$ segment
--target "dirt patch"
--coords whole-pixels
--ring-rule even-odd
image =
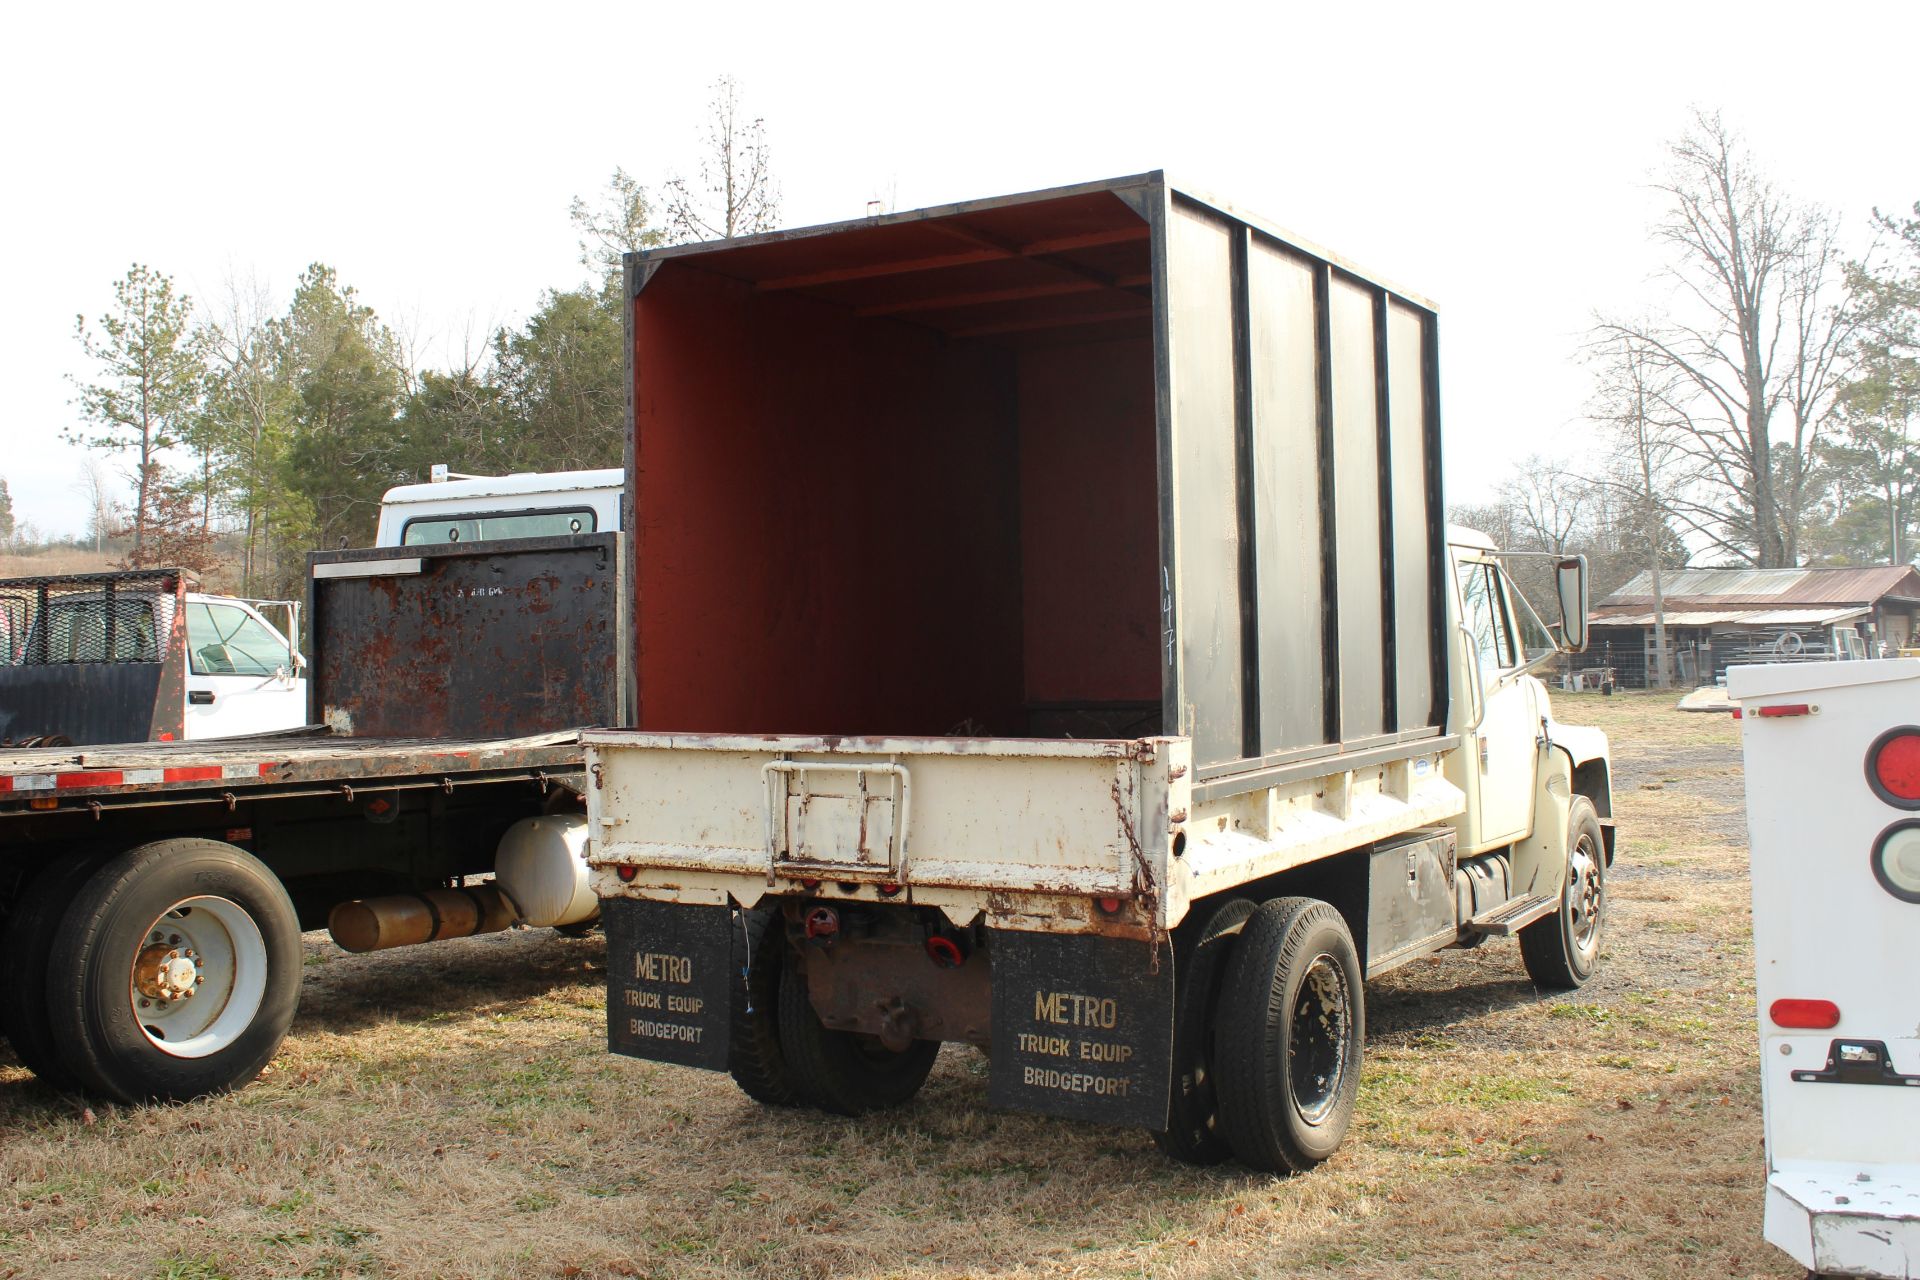
[[[1621,837],[1603,971],[1573,997],[1537,993],[1509,940],[1408,965],[1370,986],[1368,1061],[1360,1119],[1344,1151],[1314,1174],[1290,1180],[1170,1165],[1140,1133],[989,1111],[983,1058],[949,1047],[912,1107],[865,1123],[755,1106],[720,1076],[612,1057],[604,1051],[603,943],[528,932],[353,958],[310,937],[306,1000],[285,1052],[260,1082],[232,1097],[169,1108],[92,1108],[43,1090],[0,1051],[0,1277],[579,1276],[1569,1277],[1798,1276],[1760,1237],[1762,1170],[1737,725],[1672,709],[1672,696],[1558,696],[1557,715],[1613,734]]]

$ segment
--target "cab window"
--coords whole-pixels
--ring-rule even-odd
[[[1518,665],[1493,567],[1484,563],[1461,562],[1459,568],[1463,618],[1476,648],[1482,683],[1490,686],[1503,670]]]
[[[193,673],[203,675],[272,676],[288,667],[290,659],[286,642],[248,612],[235,606],[189,601],[186,614],[190,662]]]
[[[419,545],[589,533],[596,530],[595,514],[590,508],[496,514],[492,513],[417,517],[406,522],[402,535],[402,545]]]

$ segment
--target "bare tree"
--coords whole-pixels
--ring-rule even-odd
[[[1588,349],[1598,375],[1593,414],[1612,440],[1614,468],[1595,483],[1621,491],[1633,508],[1641,561],[1649,573],[1653,602],[1655,658],[1650,682],[1663,689],[1671,683],[1670,653],[1665,622],[1663,575],[1671,497],[1684,485],[1686,474],[1686,421],[1671,410],[1677,387],[1687,379],[1630,332],[1614,331]]]
[[[96,456],[90,454],[83,459],[78,477],[71,488],[86,501],[88,514],[87,534],[92,538],[96,555],[104,551],[104,541],[123,525],[123,507],[116,494],[116,487],[106,465]]]
[[[228,277],[216,312],[201,325],[201,343],[209,358],[207,416],[228,464],[228,500],[241,514],[245,539],[241,554],[242,591],[254,592],[262,532],[283,495],[276,469],[286,446],[293,391],[277,368],[277,338],[273,323],[274,305],[268,289],[254,278]]]
[[[678,176],[665,183],[668,233],[674,240],[686,242],[722,239],[774,229],[778,215],[778,190],[771,173],[764,118],[747,118],[741,108],[739,82],[725,74],[714,83],[697,186]]]
[[[1761,173],[1739,139],[1716,114],[1701,112],[1671,149],[1669,169],[1657,186],[1668,206],[1652,237],[1670,254],[1663,272],[1674,288],[1674,308],[1665,319],[1648,325],[1605,320],[1596,327],[1596,339],[1633,341],[1653,373],[1676,375],[1667,401],[1682,429],[1677,446],[1693,460],[1702,484],[1698,497],[1673,504],[1674,515],[1718,547],[1761,568],[1796,564],[1812,452],[1830,413],[1847,323],[1837,298],[1840,268],[1830,216],[1790,198]]]

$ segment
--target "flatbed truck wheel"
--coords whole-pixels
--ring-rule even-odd
[[[1166,1154],[1185,1163],[1203,1166],[1218,1164],[1231,1156],[1232,1150],[1220,1127],[1214,1061],[1214,1030],[1218,1000],[1227,967],[1226,962],[1256,904],[1248,899],[1234,899],[1220,905],[1205,919],[1191,948],[1180,955],[1176,967],[1172,1099],[1167,1129],[1151,1133],[1155,1144]]]
[[[1334,1154],[1350,1124],[1358,1094],[1364,1038],[1364,996],[1362,972],[1350,933],[1340,913],[1328,903],[1308,898],[1281,898],[1264,903],[1246,921],[1228,964],[1219,1001],[1214,1054],[1219,1097],[1220,1126],[1235,1156],[1248,1167],[1269,1172],[1304,1172]]]
[[[231,1089],[252,1080],[277,1052],[297,1008],[302,962],[298,918],[284,888],[270,870],[242,849],[207,839],[181,838],[145,844],[109,861],[82,885],[54,937],[48,980],[49,1017],[67,1063],[84,1089],[117,1101],[184,1100]]]
[[[4,940],[0,944],[0,1027],[12,1043],[18,1057],[44,1084],[57,1089],[77,1089],[78,1081],[63,1060],[50,1018],[48,1003],[48,964],[55,934],[79,889],[108,856],[103,854],[67,857],[40,871],[15,904]]]
[[[1519,939],[1526,971],[1539,987],[1552,990],[1573,990],[1583,985],[1596,972],[1605,912],[1605,857],[1601,827],[1591,800],[1575,796],[1569,814],[1569,848],[1558,910],[1521,929]]]
[[[939,1051],[938,1042],[920,1040],[897,1052],[886,1048],[875,1037],[825,1028],[811,1005],[804,972],[788,955],[782,964],[778,1003],[780,1043],[798,1100],[834,1114],[853,1116],[900,1106],[910,1100],[925,1082]]]
[[[778,1012],[782,970],[787,946],[779,911],[764,908],[739,911],[735,924],[742,962],[739,989],[735,991],[729,1045],[728,1071],[738,1086],[750,1097],[767,1105],[792,1106],[800,1102],[781,1046]]]

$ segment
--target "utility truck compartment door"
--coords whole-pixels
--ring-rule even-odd
[[[1112,1124],[1164,1128],[1169,1113],[1174,979],[1173,949],[1128,940],[995,930],[992,935],[993,1051],[989,1096],[993,1106]]]

